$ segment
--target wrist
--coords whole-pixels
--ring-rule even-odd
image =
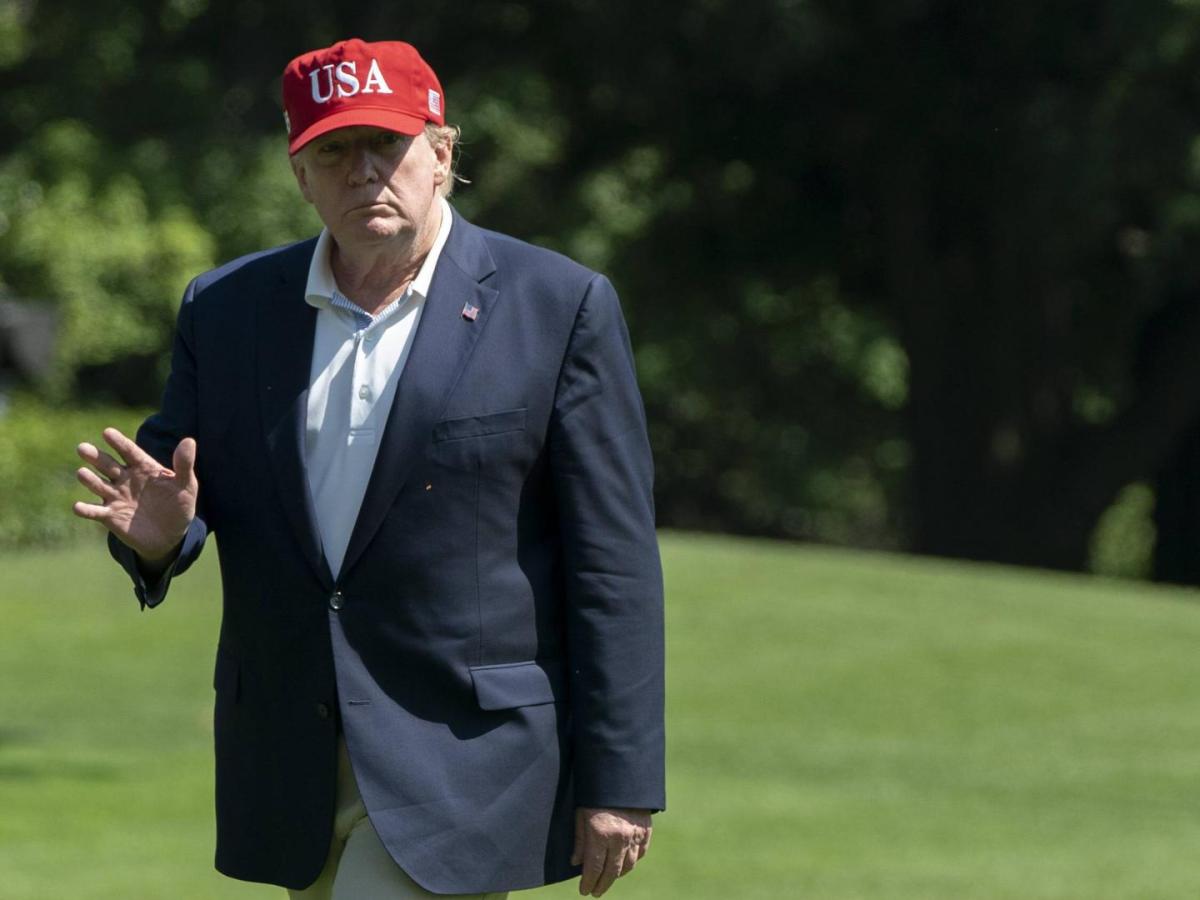
[[[135,549],[138,567],[143,575],[159,576],[171,566],[177,558],[182,547],[183,539],[182,536],[172,547],[162,554],[148,555],[142,551]]]

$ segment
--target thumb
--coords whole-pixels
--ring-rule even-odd
[[[172,464],[176,479],[181,485],[188,486],[194,479],[194,470],[197,448],[196,441],[190,437],[186,437],[179,442],[173,454]]]
[[[582,809],[576,809],[575,823],[574,846],[570,862],[571,865],[581,865],[583,860],[584,840],[584,814]]]

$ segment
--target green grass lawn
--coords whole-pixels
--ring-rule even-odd
[[[652,854],[610,897],[642,898],[1196,898],[1200,886],[1200,594],[1134,584],[751,541],[667,534],[662,537],[668,587],[669,811],[658,818]],[[176,585],[166,606],[141,614],[123,577],[98,547],[0,556],[0,899],[282,898],[282,891],[228,881],[212,872],[211,674],[219,605],[214,554]],[[548,899],[577,896],[572,884],[521,895]]]

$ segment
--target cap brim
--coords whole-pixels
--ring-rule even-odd
[[[373,126],[412,136],[423,133],[426,123],[425,118],[389,109],[374,107],[357,106],[331,113],[308,127],[289,142],[289,154],[294,154],[314,139],[333,130],[351,126]]]

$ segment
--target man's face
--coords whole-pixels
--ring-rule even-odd
[[[290,159],[303,196],[310,202],[340,247],[362,246],[395,240],[409,244],[421,244],[431,228],[431,215],[439,187],[449,172],[450,148],[444,145],[436,150],[424,135],[410,136],[372,126],[354,126],[333,130],[311,141]]]

